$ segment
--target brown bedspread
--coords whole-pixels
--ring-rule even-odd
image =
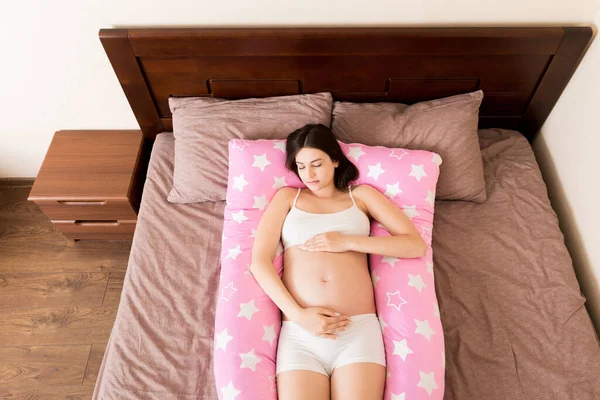
[[[446,399],[568,399],[579,400],[600,398],[600,347],[581,295],[572,264],[531,148],[518,132],[504,130],[483,130],[480,134],[488,196],[484,204],[456,201],[436,201],[433,241],[435,278],[446,342]],[[219,276],[222,224],[225,202],[171,205],[165,200],[171,186],[173,165],[173,136],[169,132],[158,135],[153,151],[117,318],[102,363],[93,399],[188,399],[217,400],[212,364],[214,314]]]

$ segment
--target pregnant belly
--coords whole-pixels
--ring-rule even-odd
[[[353,252],[336,253],[322,252],[309,252],[296,247],[291,247],[284,252],[284,264],[282,281],[296,302],[303,308],[317,306],[325,307],[346,315],[353,315],[369,313],[375,313],[375,304],[371,279],[368,268],[367,255],[363,253]],[[282,319],[287,320],[290,319],[284,314]]]

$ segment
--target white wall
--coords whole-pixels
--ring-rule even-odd
[[[61,129],[96,129],[137,128],[136,121],[97,36],[100,28],[120,27],[201,26],[393,26],[580,25],[600,24],[596,13],[600,5],[599,0],[493,0],[372,0],[368,3],[363,0],[254,0],[216,1],[194,0],[164,1],[127,0],[54,0],[22,0],[3,4],[0,22],[0,108],[3,117],[0,126],[0,177],[35,177],[38,171],[54,131]],[[594,114],[598,109],[600,59],[597,41],[545,125],[536,147],[561,222],[576,263],[580,281],[590,303],[594,302],[593,314],[600,322],[600,297],[597,283],[600,279],[600,259],[598,233],[600,214],[594,204],[600,193],[595,172],[599,170],[598,158],[592,158],[592,152],[600,150],[600,134]]]
[[[573,258],[578,279],[583,292],[587,299],[586,305],[600,333],[600,182],[598,176],[600,172],[600,123],[599,119],[600,105],[600,38],[596,36],[578,68],[534,142],[534,150],[546,181],[553,207],[557,212],[566,243]],[[596,14],[595,25],[600,27],[600,9]]]

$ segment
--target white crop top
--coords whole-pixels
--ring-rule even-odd
[[[282,227],[281,237],[284,250],[292,246],[301,245],[307,240],[318,234],[333,231],[337,231],[345,235],[360,236],[370,236],[370,222],[368,217],[356,204],[353,197],[351,188],[348,189],[353,203],[353,206],[342,211],[334,213],[311,213],[300,210],[296,206],[296,202],[301,191],[301,188],[299,188],[292,207],[286,217]]]

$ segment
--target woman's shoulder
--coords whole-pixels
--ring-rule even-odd
[[[291,187],[287,186],[282,186],[284,187],[279,188],[275,194],[273,198],[273,199],[277,198],[282,203],[286,204],[290,203],[289,204],[290,209],[295,197],[298,192],[298,188]]]
[[[367,184],[358,184],[356,185],[352,185],[350,186],[353,193],[362,193],[371,191],[376,189],[371,186]]]

